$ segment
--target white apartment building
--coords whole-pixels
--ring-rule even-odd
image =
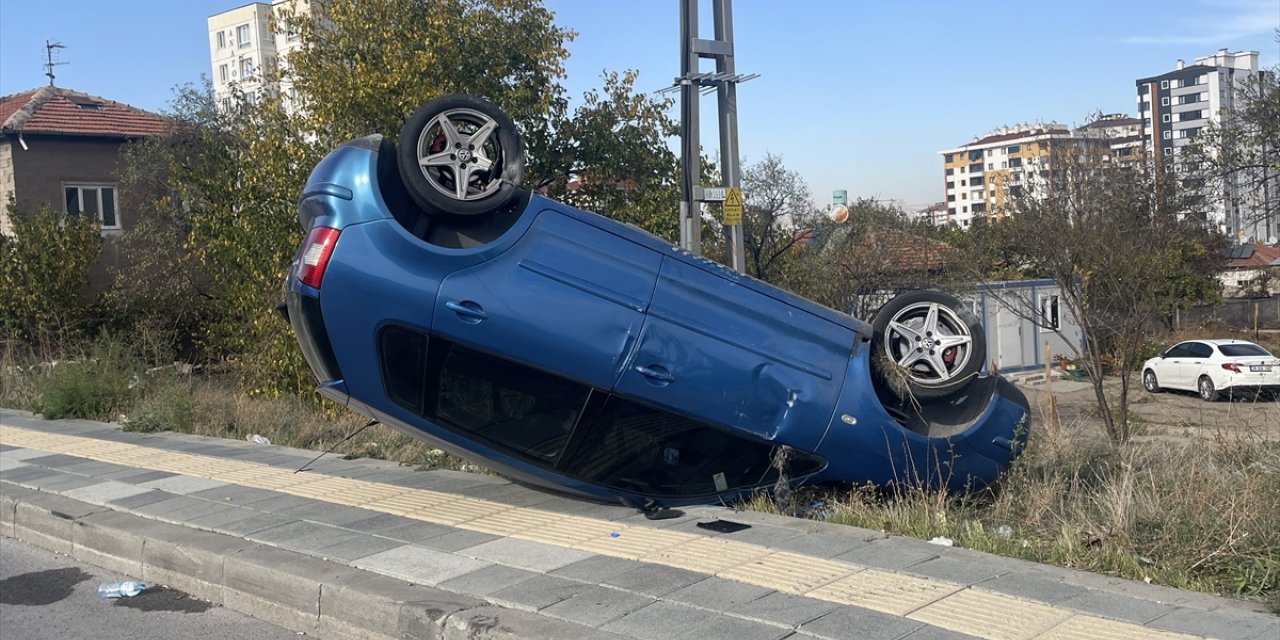
[[[1223,48],[1213,55],[1196,58],[1190,67],[1179,59],[1173,71],[1137,80],[1137,101],[1145,149],[1159,162],[1176,165],[1178,154],[1210,123],[1221,122],[1224,115],[1236,109],[1241,87],[1260,76],[1257,51],[1230,52]],[[1280,221],[1255,220],[1255,212],[1263,209],[1259,198],[1276,197],[1280,194],[1246,194],[1234,185],[1227,184],[1224,192],[1206,203],[1202,214],[1207,222],[1242,241],[1252,238],[1260,243],[1280,234]]]
[[[230,108],[233,86],[239,88],[251,101],[260,96],[264,90],[279,90],[285,97],[287,106],[293,106],[296,96],[288,81],[268,81],[264,78],[275,78],[279,69],[285,64],[288,54],[299,46],[297,33],[276,33],[275,23],[284,11],[308,11],[308,0],[275,0],[271,3],[257,2],[209,16],[208,24],[212,84],[218,105],[224,110]]]
[[[930,218],[934,224],[950,224],[967,229],[975,219],[1003,217],[1007,199],[1017,198],[1038,182],[1030,178],[1046,168],[1051,148],[1056,141],[1072,139],[1072,132],[1064,126],[1056,123],[1033,123],[1000,128],[975,139],[968,144],[939,152],[942,157],[946,211],[933,211]]]

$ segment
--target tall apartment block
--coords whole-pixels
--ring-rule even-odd
[[[1246,51],[1231,53],[1223,49],[1212,55],[1196,58],[1190,66],[1178,59],[1175,70],[1136,81],[1139,116],[1143,121],[1144,148],[1160,163],[1175,163],[1182,149],[1211,123],[1220,122],[1238,107],[1240,87],[1259,78],[1258,52]],[[1258,197],[1277,197],[1278,194],[1246,194],[1235,185],[1227,184],[1224,192],[1208,201],[1202,214],[1207,222],[1241,240],[1252,239],[1261,242],[1280,234],[1280,221],[1255,220],[1255,212],[1262,210]]]
[[[1006,199],[1019,197],[1033,183],[1028,177],[1044,168],[1054,141],[1071,138],[1070,129],[1055,123],[1039,123],[997,129],[962,146],[942,151],[946,209],[931,211],[931,221],[935,224],[950,224],[967,229],[975,219],[1003,216]]]
[[[305,11],[309,8],[306,0],[276,0],[270,3],[256,2],[213,15],[208,18],[208,25],[212,80],[216,100],[220,108],[229,110],[234,85],[251,100],[258,98],[264,90],[278,90],[286,97],[286,105],[291,105],[297,98],[288,82],[267,81],[286,61],[288,54],[299,46],[297,33],[277,33],[274,24],[284,11]]]

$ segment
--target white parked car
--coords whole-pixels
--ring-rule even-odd
[[[1191,340],[1178,343],[1161,354],[1146,361],[1142,368],[1143,385],[1149,392],[1156,393],[1164,389],[1179,389],[1197,392],[1203,400],[1211,402],[1234,391],[1280,391],[1280,359],[1259,345],[1244,340],[1220,339],[1216,340]]]

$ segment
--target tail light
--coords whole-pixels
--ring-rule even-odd
[[[310,287],[319,289],[326,269],[340,233],[337,229],[326,227],[312,227],[304,244],[297,276],[302,283]]]
[[[1236,363],[1223,363],[1221,366],[1222,369],[1231,371],[1235,373],[1241,373],[1242,371],[1240,365]]]

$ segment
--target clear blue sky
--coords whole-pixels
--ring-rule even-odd
[[[1172,70],[1178,57],[1187,61],[1222,49],[1260,51],[1264,68],[1280,63],[1275,31],[1280,25],[1280,0],[1084,0],[1037,2],[912,0],[893,2],[737,0],[734,5],[737,70],[763,76],[739,87],[740,146],[747,163],[774,152],[806,179],[818,203],[828,203],[832,189],[848,189],[851,197],[893,198],[919,205],[941,200],[941,162],[936,152],[1003,125],[1038,120],[1079,124],[1095,111],[1133,113],[1136,79]],[[0,0],[0,94],[6,95],[45,84],[42,65],[45,39],[63,42],[57,84],[152,110],[164,110],[174,87],[210,73],[206,17],[245,3],[239,0]],[[601,70],[639,69],[641,90],[653,91],[668,85],[678,72],[678,3],[674,0],[547,0],[559,24],[577,30],[565,84],[573,97],[598,84]],[[704,126],[703,144],[715,153],[715,128]],[[710,16],[705,17],[701,35],[711,37]],[[715,109],[713,96],[702,100],[706,113]]]

